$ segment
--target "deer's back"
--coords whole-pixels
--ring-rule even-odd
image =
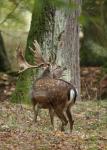
[[[45,101],[46,104],[47,102],[47,104],[51,102],[55,105],[57,105],[58,102],[59,104],[59,100],[61,105],[61,103],[64,104],[65,100],[68,99],[70,89],[72,88],[72,85],[69,83],[63,80],[57,79],[39,79],[35,81],[33,85],[32,94],[33,99],[39,99],[39,102],[42,103]]]

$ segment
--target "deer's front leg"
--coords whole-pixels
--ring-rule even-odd
[[[49,113],[51,121],[51,123],[53,127],[54,130],[54,111],[50,106],[49,111]]]
[[[37,117],[39,112],[39,108],[38,104],[34,105],[33,105],[34,117],[34,121],[36,124],[37,120]]]

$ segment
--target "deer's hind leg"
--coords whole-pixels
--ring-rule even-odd
[[[72,131],[74,122],[71,112],[71,109],[72,105],[69,105],[67,108],[66,112],[67,114],[67,118],[68,116],[70,127],[70,131]]]
[[[62,111],[64,110],[61,111],[55,110],[56,115],[58,116],[62,123],[61,127],[61,131],[65,131],[65,126],[67,125],[68,121],[66,116],[66,112]]]

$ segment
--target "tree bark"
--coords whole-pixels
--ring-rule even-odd
[[[62,55],[63,59],[63,64],[64,62],[63,66],[64,65],[66,64],[67,70],[68,68],[67,73],[67,80],[72,82],[76,87],[78,91],[78,97],[80,100],[80,64],[79,47],[80,47],[79,42],[79,23],[78,18],[80,14],[80,10],[81,2],[80,0],[75,0],[74,2],[78,5],[77,9],[73,10],[69,10],[68,13],[66,25],[65,29],[64,42],[64,47]]]
[[[10,70],[11,69],[9,59],[8,61],[8,57],[5,49],[3,38],[1,32],[0,33],[0,71],[1,71],[5,72]]]
[[[25,56],[28,62],[33,63],[33,56],[31,52],[29,51],[29,47],[30,47],[34,46],[32,44],[34,40],[37,40],[41,47],[44,41],[46,36],[47,36],[49,32],[52,32],[52,29],[54,17],[54,9],[51,5],[50,0],[35,0],[34,8],[33,10],[31,24],[30,29],[27,40],[27,44],[25,54]],[[32,70],[28,70],[25,72],[22,73],[24,74],[21,74],[17,82],[16,89],[12,96],[12,101],[14,102],[18,102],[22,101],[19,99],[23,99],[23,102],[27,102],[28,104],[30,97],[30,91],[32,84],[34,78],[32,78],[33,74],[33,71]],[[35,74],[36,72],[36,71],[34,72]]]

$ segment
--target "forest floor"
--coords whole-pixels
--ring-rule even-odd
[[[59,130],[53,131],[50,122],[49,116],[47,111],[42,109],[38,118],[38,122],[34,125],[33,118],[33,114],[32,107],[28,105],[16,104],[11,103],[7,101],[1,102],[0,103],[0,150],[107,150],[107,100],[104,101],[91,101],[79,102],[74,106],[72,110],[74,119],[75,120],[74,127],[72,133],[68,133],[68,129],[67,127],[66,132],[60,132]],[[59,121],[57,121],[59,127]]]

